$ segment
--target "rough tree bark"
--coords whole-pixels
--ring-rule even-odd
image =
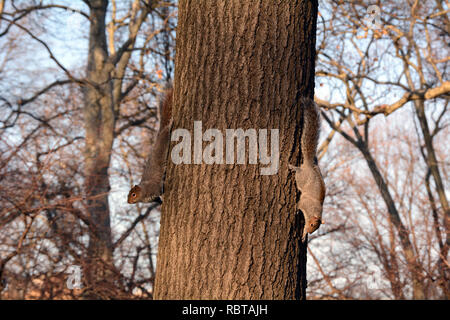
[[[189,129],[193,140],[193,121],[202,121],[203,131],[212,128],[219,129],[224,136],[224,158],[225,154],[225,129],[269,129],[279,129],[280,168],[276,175],[260,175],[261,164],[248,164],[248,153],[245,164],[174,164],[170,158],[162,213],[154,297],[158,299],[304,299],[306,286],[306,247],[301,243],[303,216],[295,210],[296,196],[294,178],[286,165],[299,163],[301,107],[292,105],[298,93],[313,98],[314,84],[315,44],[317,1],[238,1],[180,0],[176,51],[174,128]]]

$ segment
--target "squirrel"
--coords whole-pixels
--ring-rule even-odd
[[[161,197],[163,190],[168,153],[170,142],[170,134],[173,122],[172,115],[173,91],[172,85],[170,84],[167,89],[163,98],[161,101],[159,109],[160,125],[157,136],[146,161],[140,183],[136,185],[129,191],[128,198],[128,203],[132,204],[140,202],[148,203],[157,201],[161,203]]]
[[[295,171],[295,177],[297,188],[301,193],[300,199],[296,208],[302,211],[305,219],[305,223],[302,236],[302,242],[305,242],[307,233],[312,233],[319,228],[322,223],[322,208],[325,196],[326,190],[322,175],[318,165],[316,155],[320,130],[320,113],[314,101],[306,97],[301,97],[300,102],[303,106],[303,126],[301,140],[301,152],[303,161],[299,168],[289,164],[289,169]]]

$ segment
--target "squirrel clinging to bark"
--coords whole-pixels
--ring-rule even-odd
[[[150,203],[158,200],[163,191],[170,139],[171,128],[173,123],[172,116],[173,90],[171,84],[166,90],[165,95],[160,104],[159,110],[160,118],[160,125],[154,144],[153,144],[145,164],[141,180],[139,184],[134,186],[129,192],[128,197],[128,203],[132,204],[139,202]]]
[[[302,211],[305,219],[305,224],[301,241],[305,242],[307,233],[312,233],[319,228],[322,223],[322,208],[325,196],[326,189],[320,169],[317,163],[316,155],[320,130],[320,116],[319,111],[314,101],[306,97],[302,97],[299,104],[303,105],[303,126],[301,138],[301,145],[302,163],[299,168],[289,164],[289,169],[295,171],[295,178],[297,187],[301,194],[299,201],[296,208]]]

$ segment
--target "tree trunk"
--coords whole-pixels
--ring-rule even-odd
[[[174,164],[170,153],[162,214],[154,297],[158,299],[304,299],[306,284],[306,248],[301,241],[304,220],[300,212],[296,212],[296,190],[293,176],[288,169],[288,163],[299,164],[301,107],[292,105],[297,94],[313,97],[314,85],[315,45],[317,1],[238,1],[180,0],[177,36],[174,105],[174,129],[181,128],[188,129],[194,142],[194,121],[201,121],[203,131],[213,128],[223,133],[223,164],[206,164],[204,160],[198,165],[191,153],[192,164]],[[272,129],[279,129],[279,170],[272,175],[262,175],[260,169],[266,166],[260,163],[249,165],[250,155],[246,153],[245,164],[225,164],[226,129],[255,129],[261,138],[260,129],[267,129],[267,136],[271,137]],[[269,141],[267,155],[274,151]],[[205,154],[208,144],[204,141],[202,146]],[[172,142],[171,149],[178,143]]]
[[[112,255],[112,245],[108,196],[110,188],[108,175],[114,132],[115,119],[112,95],[112,84],[108,59],[105,28],[105,18],[108,1],[104,0],[95,0],[89,2],[90,10],[90,24],[88,62],[86,80],[91,84],[84,87],[84,121],[86,134],[85,147],[85,180],[88,216],[93,226],[90,230],[86,264],[83,269],[86,288],[86,296],[90,298],[107,298],[113,295],[106,292],[113,287],[106,283],[111,280],[114,269]]]

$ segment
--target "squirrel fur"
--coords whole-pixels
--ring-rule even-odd
[[[301,145],[302,163],[299,168],[289,164],[289,169],[295,171],[295,178],[297,187],[301,194],[299,201],[296,208],[302,211],[305,219],[305,223],[302,237],[302,241],[305,241],[307,233],[312,233],[319,228],[322,223],[322,211],[326,190],[322,175],[319,167],[317,163],[316,155],[320,131],[320,113],[314,101],[306,97],[299,98],[302,106],[303,104],[303,126],[301,138]]]
[[[129,192],[128,197],[128,203],[132,204],[139,202],[150,203],[158,200],[158,198],[162,195],[165,177],[169,145],[170,145],[170,134],[173,121],[172,116],[173,90],[171,85],[166,90],[165,95],[160,104],[159,110],[160,126],[154,144],[153,144],[145,164],[141,180],[139,184],[134,186]]]

